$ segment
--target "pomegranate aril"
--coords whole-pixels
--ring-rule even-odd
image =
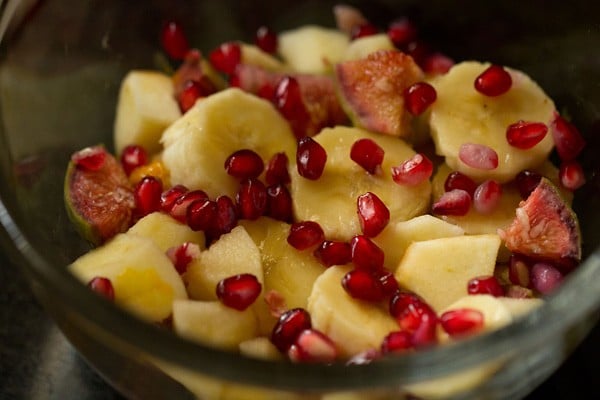
[[[452,171],[447,177],[444,183],[444,188],[446,192],[456,189],[461,189],[467,192],[471,196],[473,196],[478,184],[466,175],[458,171]]]
[[[213,227],[215,223],[217,212],[217,206],[215,202],[208,199],[193,201],[187,208],[186,213],[186,223],[192,230],[208,232]]]
[[[511,146],[525,150],[533,147],[544,139],[548,131],[546,124],[539,122],[527,122],[522,120],[508,126],[506,133],[507,141]]]
[[[422,40],[417,39],[409,43],[406,47],[405,52],[412,57],[417,64],[421,67],[424,61],[431,53],[431,48],[429,44]]]
[[[443,54],[438,52],[427,55],[423,62],[422,68],[425,73],[429,75],[442,75],[448,72],[455,64],[454,60]]]
[[[571,123],[561,116],[557,114],[550,126],[551,131],[558,155],[562,161],[571,161],[578,157],[586,144],[585,140],[577,128]]]
[[[286,241],[293,247],[299,250],[304,250],[315,246],[321,243],[326,238],[323,230],[319,224],[313,221],[300,221],[292,224]]]
[[[562,284],[564,277],[560,270],[548,263],[538,262],[533,265],[530,270],[530,282],[533,289],[544,295],[549,294],[558,288]]]
[[[383,201],[375,194],[371,192],[367,192],[357,198],[357,210],[359,221],[363,234],[368,237],[375,237],[386,227],[390,219],[390,214],[389,210]]]
[[[185,186],[180,184],[178,184],[162,192],[160,201],[161,205],[161,210],[164,212],[169,213],[175,202],[178,198],[190,190]]]
[[[438,320],[436,313],[423,299],[416,294],[398,290],[390,299],[389,307],[390,313],[396,320],[402,330],[409,332],[412,336],[412,344],[416,347],[422,347],[430,344],[436,342],[436,332]]]
[[[182,60],[185,56],[189,49],[189,43],[186,35],[181,25],[175,21],[168,21],[163,24],[160,38],[162,47],[169,57],[176,60]]]
[[[475,277],[469,280],[467,284],[467,293],[471,295],[482,294],[487,294],[491,295],[495,297],[500,297],[504,295],[504,289],[496,277],[492,275],[488,276],[483,276]]]
[[[379,170],[384,158],[384,149],[371,139],[363,138],[354,142],[351,148],[350,157],[351,159],[371,174],[375,174]]]
[[[369,23],[362,23],[364,24],[354,25],[351,30],[350,35],[351,41],[359,38],[364,37],[375,35],[379,33],[379,29],[375,26]]]
[[[239,189],[236,195],[236,201],[238,209],[238,214],[241,219],[256,220],[265,213],[267,206],[267,193],[265,185],[259,180],[252,177],[241,182]]]
[[[487,146],[474,143],[466,143],[461,145],[458,156],[461,161],[466,165],[473,168],[485,170],[492,170],[498,167],[498,155],[494,150]]]
[[[440,324],[446,333],[447,333],[452,337],[471,334],[481,330],[484,326],[484,316],[482,312],[476,309],[462,308],[447,311],[441,314],[439,318]]]
[[[270,28],[266,26],[262,26],[257,29],[254,42],[259,48],[267,53],[273,54],[276,52],[278,44],[278,38],[276,33]]]
[[[417,29],[414,23],[407,18],[400,18],[393,21],[389,24],[386,34],[395,46],[397,48],[403,50],[412,42],[417,39],[418,33]]]
[[[525,199],[529,196],[538,185],[542,177],[542,175],[534,171],[528,170],[523,170],[516,175],[515,179],[517,187],[522,198]]]
[[[384,262],[384,254],[383,250],[367,237],[363,235],[357,235],[352,238],[350,242],[352,261],[357,268],[376,270],[383,268]]]
[[[139,181],[134,190],[134,195],[136,207],[135,213],[140,218],[149,214],[160,210],[161,204],[161,197],[163,189],[162,181],[160,179],[153,176],[146,176]]]
[[[370,270],[360,268],[356,268],[346,273],[342,279],[342,285],[346,292],[353,298],[370,302],[379,302],[386,298],[386,293],[382,283],[378,278],[377,274]]]
[[[286,222],[291,222],[293,218],[293,208],[291,194],[284,184],[279,183],[266,188],[267,196],[267,208],[264,214],[274,219]]]
[[[452,189],[452,190],[445,192],[437,201],[432,204],[432,213],[439,215],[447,215],[462,216],[467,214],[471,205],[471,197],[467,191],[460,189]]]
[[[180,245],[172,247],[167,249],[166,254],[173,264],[178,273],[181,275],[185,273],[191,261],[200,256],[201,250],[197,243],[185,242]]]
[[[350,244],[348,242],[324,240],[314,252],[314,256],[324,265],[328,267],[335,265],[344,265],[350,263],[352,260],[352,252]]]
[[[381,283],[386,297],[393,295],[397,291],[399,290],[399,285],[393,273],[385,268],[373,272],[376,273],[378,278]]]
[[[326,164],[327,156],[325,149],[317,142],[310,137],[304,137],[298,141],[296,156],[296,164],[299,175],[307,179],[314,180],[318,179],[322,174]]]
[[[224,164],[224,168],[229,175],[239,180],[250,178],[256,178],[264,171],[264,163],[261,157],[255,151],[248,149],[243,149],[236,151],[227,157]]]
[[[121,164],[126,174],[129,175],[136,168],[145,165],[148,161],[148,156],[146,151],[141,145],[127,145],[122,151],[121,158],[120,156]]]
[[[584,185],[586,181],[584,170],[579,162],[575,160],[561,162],[559,169],[559,178],[561,186],[569,190],[573,191],[578,189]]]
[[[210,52],[209,57],[210,63],[218,70],[229,75],[233,74],[237,65],[241,62],[241,48],[238,42],[226,42]]]
[[[288,169],[288,157],[284,152],[280,152],[273,155],[269,161],[266,167],[265,174],[265,181],[267,185],[284,184],[289,184],[291,181]]]
[[[167,209],[170,216],[179,221],[185,223],[187,216],[187,209],[190,204],[196,201],[201,201],[208,200],[208,196],[203,190],[198,190],[186,191],[185,186],[181,186],[169,194],[169,191],[165,192],[169,195],[161,195],[161,202],[163,210]],[[171,200],[180,190],[184,192],[175,199],[169,208],[168,204]],[[176,187],[171,188],[175,189]]]
[[[177,97],[178,104],[180,109],[182,113],[186,112],[195,105],[196,101],[200,98],[205,97],[209,95],[214,92],[213,88],[207,88],[203,87],[202,83],[197,81],[189,80],[185,82],[181,91]]]
[[[98,276],[93,278],[89,281],[87,285],[91,290],[109,300],[112,301],[114,300],[114,289],[111,280],[105,277],[100,277]]]
[[[101,169],[104,164],[106,157],[106,151],[104,147],[100,146],[94,146],[92,147],[87,147],[74,153],[71,157],[72,162],[78,167],[82,168],[89,171],[97,171]]]
[[[322,332],[314,329],[304,329],[298,336],[295,341],[290,347],[287,352],[288,357],[292,362],[301,363],[330,363],[336,360],[338,356],[338,352],[334,342],[326,335]]]
[[[308,122],[310,121],[310,116],[303,99],[300,86],[296,78],[289,76],[285,76],[280,81],[275,89],[275,93],[273,98],[273,102],[280,113],[289,123],[294,134],[299,139],[305,137],[307,133]]]
[[[392,178],[397,184],[411,186],[416,186],[428,180],[431,176],[433,172],[433,163],[425,155],[418,153],[409,159],[403,162],[400,166],[391,167]]]
[[[238,222],[237,208],[234,201],[229,196],[221,195],[215,200],[216,206],[216,213],[213,225],[210,229],[211,239],[217,239],[220,235],[228,233],[237,226]]]
[[[306,329],[310,329],[312,325],[310,314],[304,308],[294,308],[284,312],[278,319],[271,332],[270,341],[277,347],[280,352],[285,353],[295,341],[299,334]]]
[[[430,84],[426,82],[418,82],[405,89],[403,93],[405,109],[411,114],[415,116],[421,115],[430,105],[434,103],[437,98],[437,94],[435,88]]]
[[[493,97],[501,95],[507,92],[512,87],[512,77],[502,66],[496,65],[492,65],[485,70],[475,79],[474,86],[478,92],[490,97]]]
[[[383,340],[381,344],[380,349],[382,354],[387,354],[397,352],[405,351],[414,347],[411,333],[407,331],[394,331],[386,335]]]
[[[217,298],[226,306],[241,311],[247,309],[258,297],[262,289],[262,286],[255,275],[246,273],[232,276],[219,281],[216,290]]]
[[[474,193],[472,201],[476,211],[481,214],[490,214],[496,209],[500,201],[502,194],[502,188],[501,184],[494,180],[486,180],[477,187]]]
[[[518,285],[526,288],[530,286],[530,281],[529,276],[530,272],[528,263],[524,258],[516,254],[511,254],[508,265],[508,275],[509,281],[515,285]]]

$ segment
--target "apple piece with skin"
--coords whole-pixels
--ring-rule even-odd
[[[203,231],[193,231],[189,226],[178,221],[166,214],[161,212],[155,212],[145,216],[136,222],[128,231],[129,234],[135,234],[152,239],[160,249],[166,252],[169,248],[180,245],[186,242],[196,243],[202,251],[205,247],[205,236]]]

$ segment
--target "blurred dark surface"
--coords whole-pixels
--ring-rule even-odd
[[[124,399],[118,393],[105,383],[102,379],[76,352],[33,297],[26,282],[19,269],[0,255],[0,400],[93,400]],[[551,400],[591,399],[600,398],[600,385],[596,377],[597,363],[600,358],[600,326],[597,326],[558,371],[526,398],[526,400]]]

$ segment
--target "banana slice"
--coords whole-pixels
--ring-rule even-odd
[[[295,158],[296,141],[288,123],[269,102],[236,88],[229,88],[205,98],[200,101],[165,131],[161,139],[163,146],[162,161],[170,171],[171,181],[182,184],[191,189],[203,189],[211,198],[224,194],[234,196],[239,183],[225,172],[224,165],[226,158],[235,151],[242,149],[251,149],[258,153],[266,163],[275,153],[284,151],[290,160]]]
[[[415,151],[401,139],[369,132],[359,128],[339,126],[332,128],[326,128],[312,138],[326,149],[327,161],[322,176],[317,180],[308,180],[299,175],[296,168],[291,168],[291,192],[294,204],[295,217],[299,220],[313,220],[320,224],[329,239],[348,240],[353,236],[361,233],[360,225],[357,214],[357,197],[369,191],[375,193],[386,205],[390,211],[390,221],[404,221],[426,212],[429,206],[431,187],[430,181],[426,181],[416,186],[405,186],[396,184],[391,177],[391,166],[397,166],[414,155]],[[369,174],[350,158],[351,147],[356,140],[370,138],[386,151],[380,174]]]
[[[432,104],[430,112],[430,126],[437,153],[445,157],[445,161],[450,167],[468,175],[477,180],[494,179],[503,182],[511,180],[521,170],[536,167],[546,160],[553,147],[552,135],[548,133],[543,140],[528,150],[519,149],[510,145],[506,138],[506,130],[508,126],[519,121],[550,123],[554,116],[555,104],[529,76],[517,70],[506,68],[512,78],[512,86],[508,92],[496,97],[488,97],[476,91],[474,87],[475,80],[490,64],[474,62],[464,62],[456,65],[446,74],[431,82],[437,91],[437,100]],[[468,166],[459,159],[459,148],[466,143],[473,143],[487,146],[495,150],[498,156],[498,167],[491,170],[478,169]]]

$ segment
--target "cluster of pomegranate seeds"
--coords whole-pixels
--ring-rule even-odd
[[[160,37],[161,44],[163,49],[169,57],[176,60],[180,60],[184,58],[190,47],[187,37],[181,25],[175,21],[168,21],[163,24]]]
[[[432,213],[439,215],[445,215],[462,216],[467,214],[471,206],[471,197],[468,192],[462,189],[452,189],[452,190],[445,192],[437,201],[432,204]]]
[[[89,281],[87,285],[91,290],[109,300],[112,301],[114,300],[114,289],[112,283],[109,278],[103,277],[94,277]]]
[[[445,191],[450,191],[454,189],[461,189],[465,191],[470,195],[473,196],[475,191],[477,187],[477,183],[468,176],[458,171],[452,171],[447,177],[444,183],[444,187]]]
[[[274,219],[290,223],[293,218],[293,205],[291,195],[287,187],[283,183],[278,183],[267,187],[267,208],[264,214]]]
[[[485,276],[475,277],[469,280],[467,284],[467,292],[472,295],[479,294],[487,294],[491,295],[495,297],[499,297],[504,295],[504,289],[497,278],[492,275],[490,276]]]
[[[378,270],[383,268],[384,262],[384,251],[365,235],[356,235],[350,241],[351,253],[352,261],[356,268],[360,268],[372,270]]]
[[[375,35],[379,33],[379,29],[374,25],[370,23],[364,23],[362,24],[354,25],[351,30],[350,35],[351,41],[359,38],[364,37]]]
[[[532,288],[544,295],[549,294],[558,288],[562,284],[564,277],[562,272],[554,266],[548,263],[542,262],[538,262],[531,267],[530,274],[530,283]]]
[[[236,194],[236,201],[240,218],[250,220],[255,220],[264,214],[267,208],[267,190],[265,185],[259,180],[255,178],[249,178],[242,181],[238,191]]]
[[[350,158],[364,169],[371,174],[375,174],[380,170],[385,154],[384,149],[373,140],[368,138],[356,140],[351,147]]]
[[[221,44],[221,45],[209,53],[209,61],[216,69],[226,74],[231,75],[234,73],[237,66],[241,61],[241,47],[239,43],[233,42],[227,42]]]
[[[307,131],[307,127],[310,120],[310,116],[303,99],[300,86],[298,80],[291,76],[285,76],[277,85],[273,98],[274,105],[281,114],[289,123],[293,132],[297,138],[301,138],[305,136]]]
[[[292,308],[281,314],[273,328],[271,333],[270,340],[280,352],[285,354],[295,341],[301,332],[312,327],[312,324],[310,314],[304,308]]]
[[[546,124],[539,122],[533,122],[519,121],[508,126],[506,133],[507,140],[510,145],[523,150],[530,149],[544,139],[548,131]]]
[[[559,169],[559,179],[562,186],[572,191],[577,189],[584,185],[586,181],[584,172],[582,167],[580,163],[575,160],[561,162]]]
[[[322,332],[312,328],[301,331],[294,342],[287,351],[287,355],[292,362],[315,363],[331,363],[337,358],[338,352],[334,342],[326,335]]]
[[[227,157],[224,164],[224,167],[228,175],[240,180],[251,178],[256,178],[264,171],[264,163],[261,157],[255,151],[248,149],[242,149],[236,151]]]
[[[464,308],[451,310],[445,312],[440,315],[439,320],[440,324],[444,331],[452,337],[455,337],[475,333],[484,327],[484,316],[482,312],[476,309]]]
[[[287,242],[296,249],[301,250],[309,249],[318,245],[325,240],[325,236],[324,231],[318,223],[313,221],[299,221],[301,222],[296,222],[291,225],[289,234],[287,238]]]
[[[507,92],[512,87],[512,77],[502,66],[496,65],[492,65],[485,70],[475,79],[474,86],[477,91],[487,96],[492,97],[501,95]]]
[[[247,309],[258,297],[262,289],[262,285],[253,274],[244,273],[229,277],[222,280],[217,284],[216,293],[219,300],[228,307],[241,311]]]
[[[191,242],[185,242],[180,245],[172,247],[166,250],[166,254],[169,258],[173,264],[175,268],[179,274],[183,274],[186,272],[189,265],[192,261],[199,256],[201,251],[200,247],[196,244]]]
[[[402,331],[405,331],[411,334],[411,342],[414,347],[424,346],[435,342],[436,338],[436,330],[438,319],[434,310],[419,296],[413,293],[398,290],[391,296],[389,304],[389,312],[397,321]]]
[[[288,158],[286,154],[282,152],[273,155],[267,164],[265,174],[265,181],[267,185],[282,184],[289,184],[291,181],[288,169]]]
[[[537,186],[542,178],[542,175],[534,171],[530,170],[523,170],[516,175],[515,180],[517,187],[522,198],[526,199]]]
[[[473,168],[485,170],[492,170],[498,167],[498,156],[495,150],[485,145],[474,143],[463,143],[459,149],[458,157],[466,165]]]
[[[502,187],[500,183],[494,180],[486,180],[478,186],[474,192],[472,200],[475,210],[481,214],[488,214],[494,211],[497,207],[500,201],[502,194]]]
[[[146,150],[142,146],[138,145],[128,145],[122,150],[121,159],[120,157],[121,164],[126,174],[126,175],[130,175],[133,170],[138,167],[145,165],[148,161],[148,156]]]
[[[405,89],[403,93],[405,109],[411,114],[415,116],[421,115],[430,105],[434,103],[437,98],[437,93],[434,87],[430,84],[426,82],[418,82]]]
[[[350,244],[347,242],[340,241],[324,240],[314,252],[314,256],[324,265],[328,267],[335,265],[344,265],[352,261],[352,250]]]
[[[82,168],[89,171],[97,171],[101,169],[106,159],[106,150],[101,146],[96,146],[92,147],[87,147],[81,150],[74,153],[71,157],[72,162],[78,167]]]
[[[320,144],[310,137],[303,137],[298,142],[296,156],[296,164],[299,175],[307,179],[316,180],[320,178],[324,170],[327,158],[327,154],[324,148]]]
[[[418,153],[409,159],[403,162],[400,166],[391,167],[392,178],[395,182],[401,185],[414,186],[418,185],[428,180],[431,176],[433,172],[433,163],[424,154]]]
[[[357,198],[357,211],[361,229],[364,235],[368,237],[375,237],[386,227],[390,219],[390,214],[389,210],[383,201],[375,194],[371,192],[367,192]]]
[[[267,53],[272,54],[276,53],[278,45],[278,38],[276,33],[272,29],[267,26],[262,26],[257,29],[254,41],[256,46],[262,50]]]
[[[138,183],[134,189],[134,197],[136,206],[135,211],[136,215],[140,218],[156,211],[160,211],[161,207],[161,197],[163,190],[163,185],[161,180],[153,176],[144,176]]]

